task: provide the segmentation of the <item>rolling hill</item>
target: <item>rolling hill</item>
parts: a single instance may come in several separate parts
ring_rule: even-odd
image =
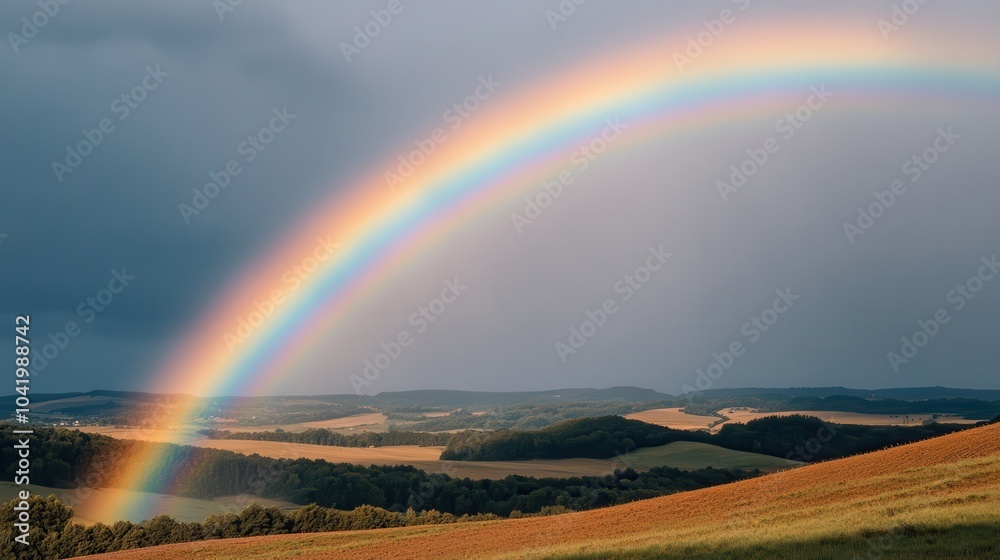
[[[436,558],[627,558],[744,559],[797,558],[801,559],[852,558],[909,559],[915,558],[966,559],[1000,558],[996,529],[1000,521],[1000,424],[993,424],[917,443],[800,468],[745,481],[598,510],[549,517],[371,531],[289,535],[213,541],[164,546],[96,556],[90,558],[148,560],[185,557],[202,559],[293,558],[399,559]]]

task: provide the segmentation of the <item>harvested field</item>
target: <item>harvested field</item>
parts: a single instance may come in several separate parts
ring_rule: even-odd
[[[638,420],[652,424],[678,429],[690,430],[705,429],[721,419],[711,416],[707,416],[693,415],[682,412],[680,408],[663,408],[643,411],[626,415],[625,418]]]

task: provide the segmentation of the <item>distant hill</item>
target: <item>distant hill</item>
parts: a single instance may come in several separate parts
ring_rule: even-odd
[[[758,388],[712,389],[697,393],[698,398],[712,399],[739,396],[750,396],[773,395],[800,397],[815,397],[848,396],[863,398],[883,398],[913,401],[922,400],[955,398],[991,401],[1000,400],[1000,390],[968,389],[939,387],[902,388],[880,389],[873,390],[838,387],[808,388]]]
[[[536,391],[496,392],[484,391],[439,390],[435,389],[389,392],[383,392],[373,396],[346,394],[314,395],[286,395],[262,398],[305,398],[362,404],[376,402],[404,405],[491,406],[527,403],[580,402],[632,402],[676,400],[679,396],[634,386],[619,386],[604,389],[586,388],[570,388]],[[846,396],[864,398],[881,398],[914,401],[940,399],[972,399],[988,401],[1000,400],[1000,390],[938,387],[928,387],[879,389],[874,390],[839,387],[817,387],[712,389],[696,393],[698,399],[711,399],[738,396],[760,396],[817,397]],[[190,395],[174,394],[169,395],[134,391],[93,390],[86,392],[49,393],[34,393],[31,400],[35,403],[83,396],[106,397],[144,402],[156,402],[166,397],[189,399]],[[261,397],[212,397],[236,401],[256,401]],[[0,396],[0,405],[12,404],[18,395]]]
[[[437,405],[457,407],[462,406],[498,406],[531,403],[537,404],[565,402],[650,402],[668,399],[673,400],[673,396],[652,390],[635,387],[614,387],[606,389],[575,388],[541,391],[515,392],[488,392],[445,390],[422,390],[379,393],[372,399],[381,403],[400,405]]]
[[[31,402],[37,405],[44,402],[72,399],[83,397],[104,397],[118,401],[130,401],[140,403],[155,403],[162,402],[165,398],[174,399],[189,399],[194,398],[188,395],[151,393],[145,392],[102,390],[94,390],[86,392],[49,393],[31,393]],[[15,394],[0,397],[0,406],[13,406],[16,399],[19,395]]]

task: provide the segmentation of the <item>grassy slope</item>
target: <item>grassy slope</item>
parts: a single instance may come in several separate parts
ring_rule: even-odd
[[[994,529],[1000,522],[1000,423],[901,447],[783,472],[742,482],[594,511],[542,518],[360,532],[278,536],[173,545],[99,556],[108,559],[159,559],[336,558],[706,558],[758,559],[791,558],[814,560],[829,558],[946,559],[999,558],[1000,552]]]

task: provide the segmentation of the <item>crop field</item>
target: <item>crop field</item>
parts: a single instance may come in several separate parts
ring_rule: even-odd
[[[780,416],[801,415],[817,417],[824,421],[832,423],[877,426],[918,426],[927,420],[933,419],[940,423],[975,424],[977,420],[964,419],[954,415],[938,415],[935,419],[933,414],[873,414],[833,411],[795,411],[761,412],[750,409],[722,409],[717,412],[730,420],[708,428],[714,423],[718,421],[719,417],[691,415],[683,412],[678,408],[665,408],[644,411],[627,415],[626,418],[637,420],[674,429],[694,430],[699,429],[708,429],[713,432],[718,432],[726,423],[745,423],[760,418],[771,416]]]
[[[250,455],[254,453],[264,456],[278,458],[297,458],[322,459],[332,462],[342,462],[363,465],[380,464],[384,465],[401,464],[411,464],[430,461],[437,461],[444,448],[439,446],[423,446],[409,445],[366,448],[356,447],[347,447],[248,440],[215,440],[203,439],[189,444],[200,447],[227,450]]]
[[[343,559],[494,558],[600,559],[609,558],[746,559],[795,558],[809,560],[852,558],[969,560],[1000,557],[996,528],[1000,521],[1000,423],[890,449],[780,472],[750,480],[598,510],[547,517],[369,531],[275,536],[181,544],[102,555],[94,558],[151,560],[183,557],[210,560],[258,558]]]
[[[311,428],[331,429],[335,430],[380,431],[385,431],[387,417],[381,413],[367,413],[327,420],[287,424],[276,424],[261,426],[231,426],[223,423],[214,427],[235,432],[273,431],[279,429],[290,432],[303,432]]]
[[[99,434],[120,439],[131,439],[156,442],[166,442],[185,443],[192,441],[205,439],[204,435],[196,434],[198,427],[188,427],[174,430],[143,428],[118,428],[110,426],[75,426],[67,428],[89,433]]]
[[[638,420],[652,424],[678,429],[690,430],[707,429],[714,423],[720,420],[719,418],[712,416],[693,415],[682,412],[681,408],[665,408],[661,409],[653,409],[626,415],[625,418]]]

